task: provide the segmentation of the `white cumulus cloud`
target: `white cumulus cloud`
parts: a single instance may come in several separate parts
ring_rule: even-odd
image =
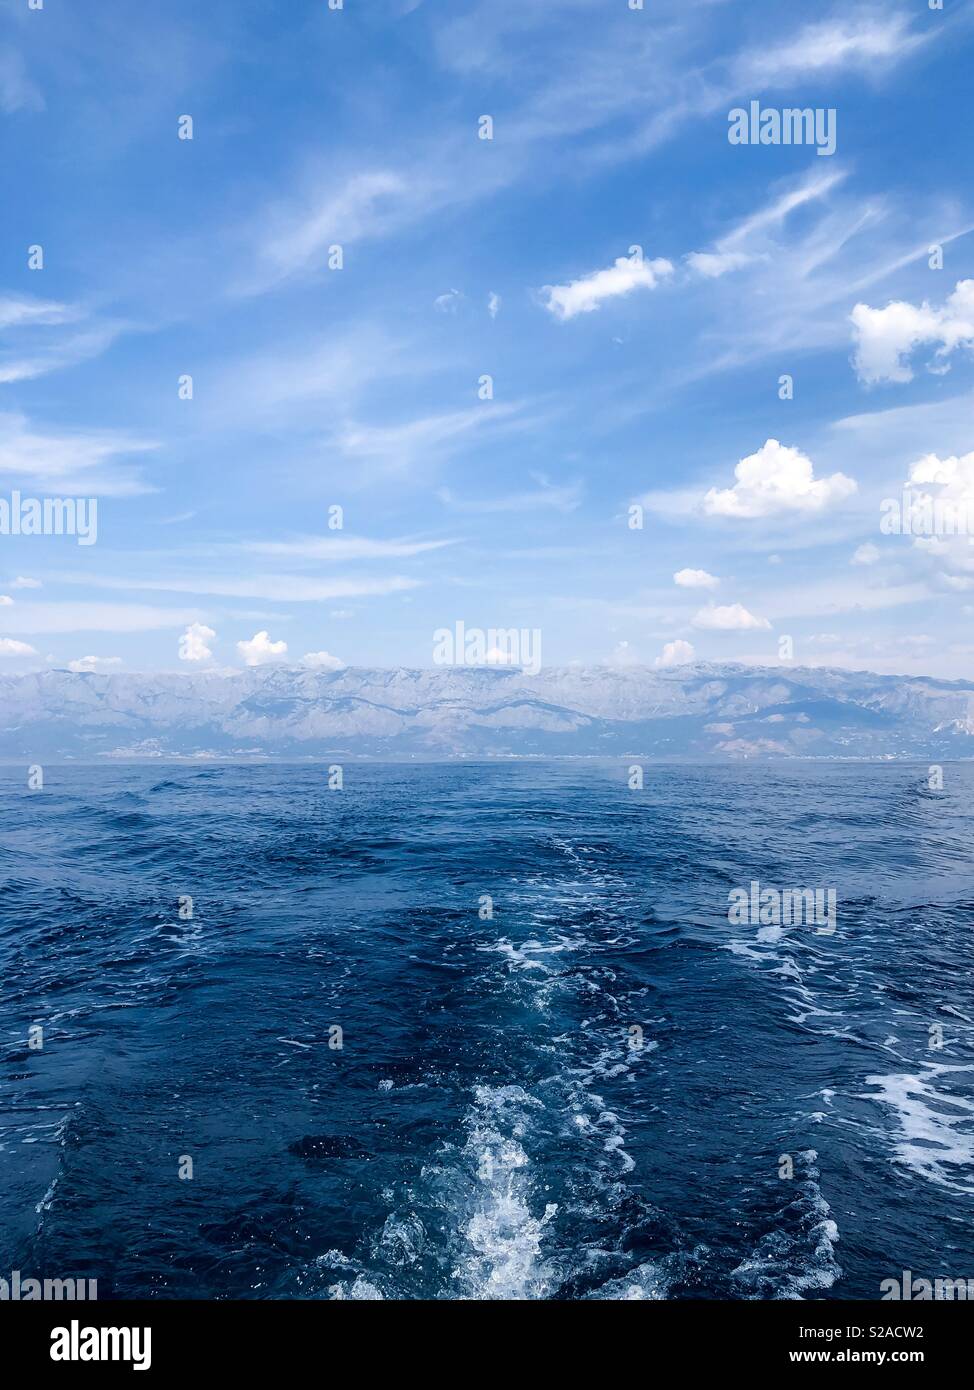
[[[5,638],[0,638],[0,656],[15,656],[36,655],[36,649],[28,644],[15,639]]]
[[[68,669],[73,672],[81,672],[90,673],[122,664],[122,659],[118,657],[101,657],[91,655],[68,662]]]
[[[940,489],[938,496],[969,506],[974,505],[974,451],[962,456],[952,456],[942,459],[934,454],[927,454],[911,467],[908,480],[911,485],[922,484],[932,485]]]
[[[334,671],[344,669],[345,663],[340,659],[324,651],[306,653],[302,658],[302,664],[316,669]]]
[[[815,479],[812,461],[798,449],[782,445],[777,439],[768,439],[757,452],[742,459],[735,468],[735,485],[728,489],[711,488],[704,497],[704,511],[711,515],[741,518],[757,518],[790,511],[819,512],[857,491],[856,481],[839,472],[825,478]]]
[[[271,662],[284,656],[287,651],[287,643],[283,641],[274,642],[270,639],[267,631],[263,630],[256,633],[252,639],[238,641],[236,645],[247,666],[255,666]]]
[[[692,620],[694,626],[701,629],[719,631],[740,631],[762,629],[768,629],[772,626],[767,619],[754,615],[739,603],[724,606],[709,606],[699,611]]]
[[[937,344],[933,371],[940,373],[950,368],[945,359],[959,347],[974,348],[974,278],[958,282],[942,306],[938,308],[924,300],[919,306],[903,301],[893,301],[879,310],[859,302],[850,314],[857,348],[854,363],[859,379],[866,383],[911,381],[913,373],[907,359],[918,346]]]
[[[713,589],[720,585],[719,578],[702,569],[684,568],[674,573],[673,578],[677,586],[685,588],[698,589]]]
[[[694,659],[695,650],[692,644],[682,639],[677,639],[665,644],[661,654],[655,659],[654,664],[656,668],[667,668],[689,663]]]
[[[207,626],[199,622],[195,622],[188,626],[179,640],[178,656],[180,660],[193,662],[205,660],[211,657],[212,653],[207,643],[216,637],[215,631]]]
[[[943,561],[951,568],[969,576],[974,569],[974,554],[970,543],[974,519],[974,450],[965,455],[942,458],[933,453],[927,454],[911,466],[905,487],[906,503],[903,525],[914,535],[913,547]],[[941,577],[952,588],[965,588],[943,573]],[[933,529],[939,534],[922,534]]]
[[[877,546],[868,542],[859,546],[853,554],[850,563],[852,564],[869,566],[874,564],[880,559],[880,552]]]
[[[34,589],[42,587],[42,581],[33,578],[22,576],[17,576],[11,583],[11,587],[15,589]]]
[[[673,273],[673,264],[662,257],[650,261],[619,256],[611,267],[597,271],[564,285],[544,286],[545,306],[555,317],[566,320],[580,314],[597,310],[606,299],[626,295],[639,288],[654,289],[661,279]]]

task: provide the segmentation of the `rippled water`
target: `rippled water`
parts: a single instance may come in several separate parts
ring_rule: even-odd
[[[926,768],[886,765],[648,767],[644,791],[629,790],[623,764],[347,765],[343,791],[328,791],[324,770],[306,767],[76,767],[48,770],[45,789],[29,792],[20,768],[0,777],[3,887],[0,915],[0,1273],[96,1277],[103,1296],[395,1298],[875,1298],[885,1277],[974,1277],[974,881],[974,767],[946,766],[944,791],[928,791]],[[728,924],[728,891],[750,883],[837,888],[836,934]],[[44,1025],[43,1051],[27,1045],[34,1024]],[[176,905],[188,893],[194,915],[181,920]]]

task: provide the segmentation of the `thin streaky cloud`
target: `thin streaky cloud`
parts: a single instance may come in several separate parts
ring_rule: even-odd
[[[400,558],[420,555],[458,544],[457,539],[443,539],[419,541],[370,539],[363,537],[318,537],[308,536],[285,541],[254,541],[245,543],[243,548],[256,553],[284,557],[307,558],[336,562],[352,561],[361,559]]]
[[[89,585],[93,588],[130,591],[165,592],[304,603],[340,598],[373,597],[400,593],[420,587],[422,581],[406,576],[378,578],[319,580],[299,575],[257,575],[246,578],[202,574],[185,577],[96,576],[74,573],[60,575],[61,582]]]

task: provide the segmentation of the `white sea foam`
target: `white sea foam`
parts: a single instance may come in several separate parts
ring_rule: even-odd
[[[588,1297],[595,1300],[640,1301],[666,1299],[673,1282],[673,1275],[667,1268],[667,1260],[657,1262],[647,1262],[623,1276],[609,1281]]]
[[[546,1298],[556,1283],[554,1270],[544,1256],[545,1229],[557,1211],[556,1204],[546,1203],[540,1213],[529,1156],[521,1141],[530,1122],[530,1111],[541,1103],[518,1086],[491,1087],[479,1086],[467,1120],[468,1138],[463,1152],[473,1183],[462,1224],[463,1256],[455,1275],[468,1298],[514,1300]]]
[[[797,1155],[804,1165],[803,1180],[797,1182],[794,1196],[781,1215],[781,1225],[761,1238],[751,1255],[732,1270],[732,1276],[750,1290],[749,1297],[802,1300],[807,1293],[830,1288],[843,1273],[835,1256],[835,1245],[839,1240],[839,1230],[819,1185],[819,1170],[814,1166],[817,1155],[816,1150],[808,1150]]]
[[[501,938],[497,941],[476,948],[480,951],[502,955],[512,969],[522,969],[537,970],[547,974],[552,972],[551,968],[535,957],[554,955],[578,949],[586,944],[583,938],[562,936],[553,942],[544,942],[532,939],[516,945],[507,938]]]
[[[377,1286],[361,1275],[351,1282],[341,1282],[329,1287],[329,1296],[332,1301],[354,1300],[359,1301],[383,1301],[384,1296]]]
[[[879,1089],[863,1097],[890,1106],[899,1125],[899,1135],[894,1145],[895,1159],[932,1182],[956,1191],[974,1192],[974,1102],[941,1089],[934,1083],[950,1073],[972,1071],[974,1067],[941,1065],[926,1063],[923,1076],[906,1073],[867,1076],[866,1083]]]

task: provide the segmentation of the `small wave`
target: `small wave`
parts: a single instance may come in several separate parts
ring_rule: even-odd
[[[744,1296],[750,1299],[802,1300],[807,1293],[830,1288],[843,1273],[835,1257],[835,1245],[839,1239],[838,1227],[819,1185],[819,1171],[814,1165],[817,1155],[814,1149],[797,1156],[804,1162],[804,1179],[798,1183],[796,1195],[777,1216],[774,1228],[763,1235],[750,1256],[731,1271],[731,1277],[746,1289]]]

